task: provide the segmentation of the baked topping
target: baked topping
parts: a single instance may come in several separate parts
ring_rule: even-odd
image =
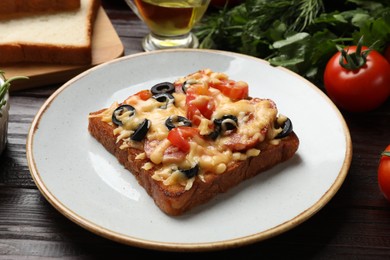
[[[182,185],[189,190],[195,178],[203,180],[206,174],[222,174],[237,162],[260,154],[259,143],[266,142],[274,143],[291,133],[292,129],[291,121],[287,118],[279,115],[275,103],[270,99],[248,98],[248,84],[242,81],[236,81],[229,79],[225,73],[218,73],[204,69],[177,80],[173,83],[165,82],[155,85],[149,90],[144,90],[127,98],[122,104],[114,104],[99,115],[103,121],[113,125],[117,141],[121,143],[121,150],[130,147],[143,150],[142,156],[136,158],[146,161],[143,168],[154,172],[153,179],[161,181],[166,185]]]
[[[125,120],[123,119],[127,118],[131,118],[135,113],[135,109],[133,106],[127,105],[122,105],[117,108],[116,108],[112,114],[112,122],[118,126],[122,126],[123,125],[123,121],[127,121],[127,119]]]
[[[293,130],[293,128],[291,120],[288,118],[284,118],[284,120],[278,120],[275,122],[281,126],[283,130],[276,136],[275,135],[275,139],[277,139],[285,137],[289,135]],[[281,118],[280,116],[278,119]]]
[[[145,137],[150,127],[150,122],[148,119],[144,119],[144,121],[135,129],[133,134],[130,136],[131,140],[136,141],[142,141]]]
[[[151,93],[154,95],[166,93],[168,93],[172,94],[174,92],[175,88],[173,84],[169,82],[163,82],[155,85],[151,88]]]
[[[183,126],[192,126],[192,122],[186,118],[182,116],[174,115],[170,116],[169,116],[165,122],[165,124],[169,131],[176,127]]]
[[[167,109],[169,105],[170,105],[174,104],[175,98],[174,100],[174,96],[169,93],[160,93],[162,94],[157,94],[153,96],[152,97],[159,102],[163,104],[158,108],[164,109]]]

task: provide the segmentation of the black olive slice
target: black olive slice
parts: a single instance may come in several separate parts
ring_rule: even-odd
[[[207,135],[207,137],[213,140],[216,140],[221,132],[221,126],[218,124],[214,124],[214,131]]]
[[[131,140],[136,141],[141,141],[146,135],[150,127],[150,120],[146,119],[138,126],[138,127],[135,131],[131,137]]]
[[[230,115],[228,116],[224,116],[222,121],[221,128],[222,131],[227,131],[236,129],[238,126],[238,121],[237,117]]]
[[[187,81],[185,81],[182,85],[182,90],[186,95],[187,88],[186,83],[187,85]]]
[[[133,116],[135,113],[135,108],[130,105],[122,105],[115,109],[112,115],[112,122],[118,126],[122,126],[123,125],[122,121],[118,119],[118,118],[126,112],[130,111],[129,117]]]
[[[188,119],[182,116],[174,115],[172,115],[167,118],[165,122],[166,127],[170,130],[176,127],[181,126],[192,126],[192,122]]]
[[[214,124],[217,125],[221,126],[221,131],[227,131],[236,129],[238,125],[238,120],[236,116],[232,115],[225,115],[220,119],[218,119],[214,120]]]
[[[281,127],[283,128],[281,132],[275,137],[275,139],[279,139],[287,136],[293,131],[293,128],[291,120],[288,117],[287,119]]]
[[[187,81],[185,81],[182,85],[182,91],[186,94],[188,86],[189,85],[191,84],[187,83]]]
[[[151,89],[152,94],[154,95],[166,93],[170,93],[170,94],[174,92],[175,88],[173,84],[169,82],[161,82],[163,83],[159,83],[153,86]]]
[[[216,140],[220,134],[227,131],[236,129],[238,126],[238,120],[236,116],[232,115],[224,115],[222,118],[214,120],[214,131],[209,134],[208,135],[207,137],[213,139],[211,140]]]
[[[165,109],[167,108],[169,104],[173,104],[175,100],[172,94],[166,93],[161,93],[163,94],[158,94],[153,96],[154,100],[155,99],[159,102],[163,103],[165,104],[161,106],[158,108]]]
[[[180,169],[180,173],[181,172],[189,179],[197,175],[199,171],[199,167],[197,163],[193,168],[189,169],[184,169],[186,170]]]
[[[195,79],[188,79],[190,80],[186,80],[182,85],[182,91],[186,94],[188,87],[197,82]]]

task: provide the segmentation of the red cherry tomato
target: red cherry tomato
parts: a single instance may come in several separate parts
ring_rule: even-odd
[[[215,108],[215,104],[214,100],[209,98],[210,97],[203,96],[201,96],[191,102],[191,104],[197,107],[200,112],[205,118],[210,119],[211,119],[212,113],[214,112]]]
[[[181,126],[179,127],[173,128],[168,134],[167,138],[171,143],[182,151],[186,153],[189,152],[190,148],[189,140],[194,137],[194,136],[199,135],[199,131],[197,128]]]
[[[378,181],[379,187],[382,193],[386,199],[390,201],[390,145],[388,145],[385,150],[382,154],[379,164],[378,171]]]
[[[215,101],[205,94],[203,93],[208,93],[208,88],[207,90],[196,88],[191,87],[187,89],[186,96],[187,118],[192,121],[193,125],[199,125],[202,118],[203,117],[210,119],[215,109]]]
[[[144,101],[148,100],[152,95],[150,91],[148,90],[142,90],[140,91],[134,95],[139,96],[140,99]]]
[[[194,126],[198,126],[200,124],[202,117],[202,115],[200,111],[196,106],[192,104],[188,104],[187,107],[187,118],[191,121]]]
[[[248,97],[249,89],[247,84],[243,82],[237,82],[233,80],[221,80],[220,82],[216,83],[210,83],[210,86],[217,89],[221,91],[221,93],[230,98],[233,100],[237,100],[244,99]]]
[[[336,53],[327,63],[324,74],[324,85],[327,93],[334,103],[341,108],[351,112],[363,112],[372,110],[378,107],[385,102],[390,95],[390,64],[381,54],[374,50],[371,50],[367,57],[366,63],[362,66],[354,70],[347,69],[341,66],[339,60],[340,60],[341,52]],[[357,46],[351,46],[345,49],[350,54],[356,52]],[[367,46],[362,46],[362,50],[367,50]]]

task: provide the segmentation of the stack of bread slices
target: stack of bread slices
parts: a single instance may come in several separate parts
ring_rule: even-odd
[[[72,64],[83,65],[91,64],[92,60],[92,36],[95,19],[100,5],[99,0],[0,0],[0,64],[10,64],[30,62],[57,64]]]

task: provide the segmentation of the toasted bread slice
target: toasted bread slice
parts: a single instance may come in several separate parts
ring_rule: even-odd
[[[100,3],[99,0],[81,0],[80,8],[70,11],[22,17],[16,19],[4,20],[0,22],[0,54],[1,52],[0,64],[6,64],[22,62],[34,62],[56,64],[73,64],[84,65],[91,64],[92,60],[92,36],[94,23]]]
[[[134,175],[139,183],[153,199],[158,207],[167,214],[173,216],[181,215],[197,206],[205,203],[216,196],[270,168],[293,157],[299,146],[299,139],[291,128],[282,135],[283,130],[279,121],[286,122],[286,117],[277,114],[276,106],[271,100],[245,97],[238,100],[231,100],[214,87],[207,92],[200,93],[193,99],[187,97],[193,93],[188,89],[196,87],[196,83],[186,88],[187,93],[182,93],[182,86],[191,81],[188,77],[175,82],[176,90],[173,94],[175,101],[166,105],[166,100],[159,100],[147,95],[148,91],[138,93],[130,97],[120,104],[115,103],[110,107],[90,113],[88,128],[90,134],[118,159],[120,163]],[[203,100],[206,93],[212,97],[209,101],[215,102],[212,116],[208,119],[203,117],[197,125],[195,118],[187,113],[189,104],[200,104],[199,100]],[[142,139],[131,140],[136,131],[129,131],[125,129],[135,122],[138,126],[140,121],[137,116],[142,118],[147,117],[151,122],[151,127]],[[192,122],[191,126],[176,125],[173,129],[165,130],[164,119],[173,114],[187,115]],[[133,105],[135,110],[129,115],[129,111],[119,116],[121,122],[115,122],[116,111],[123,106]],[[212,85],[211,81],[221,80],[221,74],[216,74],[209,70],[202,70],[200,74],[207,74],[208,86]],[[189,144],[188,150],[172,138],[174,132],[180,132]],[[222,131],[218,127],[218,133],[214,134],[221,114],[228,114]],[[192,167],[197,170],[190,175],[187,169]],[[184,128],[190,132],[181,132]],[[191,132],[193,136],[187,136]],[[129,116],[131,120],[126,121]]]

